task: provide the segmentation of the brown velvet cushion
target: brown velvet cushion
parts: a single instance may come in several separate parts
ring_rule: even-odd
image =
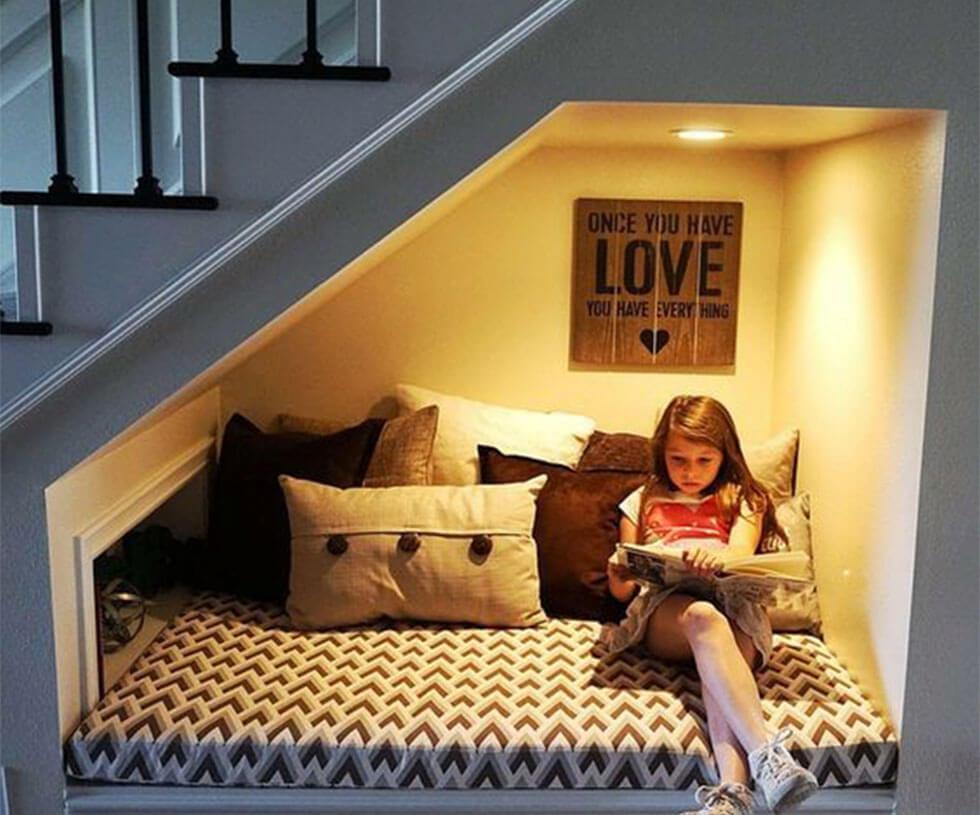
[[[552,616],[605,620],[618,620],[624,615],[624,607],[609,596],[605,574],[607,560],[618,540],[619,502],[645,480],[643,474],[610,472],[582,472],[524,457],[503,454],[494,448],[479,446],[482,482],[487,483],[523,482],[541,474],[548,475],[548,481],[538,497],[533,534],[537,547],[543,609]]]
[[[327,436],[317,436],[301,433],[265,433],[238,413],[226,424],[211,505],[209,534],[212,566],[209,583],[247,598],[283,602],[288,592],[290,563],[290,527],[285,501],[277,478],[282,474],[343,488],[360,485],[384,423],[381,419],[370,419],[358,425]]]
[[[607,433],[596,430],[591,437],[577,467],[579,471],[585,472],[598,471],[635,472],[647,472],[651,469],[652,449],[650,438],[630,433]]]
[[[785,430],[762,442],[741,444],[750,472],[770,491],[773,497],[777,499],[788,497],[795,494],[799,433],[795,430]],[[591,437],[576,469],[583,472],[603,470],[622,472],[650,472],[652,461],[651,438],[631,433],[606,433],[596,430]]]

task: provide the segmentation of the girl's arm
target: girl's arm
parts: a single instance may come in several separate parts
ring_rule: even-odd
[[[700,577],[708,577],[718,570],[723,569],[726,561],[751,556],[755,553],[761,535],[762,513],[754,512],[744,501],[730,531],[728,546],[722,551],[695,548],[683,551],[682,557],[688,568]]]
[[[629,572],[626,568],[607,561],[607,571],[610,592],[619,602],[629,602],[637,592],[639,585],[636,581],[629,578]],[[637,529],[635,524],[623,515],[620,520],[620,542],[636,542]]]
[[[725,552],[725,558],[733,558],[746,557],[755,554],[761,534],[762,512],[753,512],[747,503],[743,502],[731,530],[729,538],[729,544]]]

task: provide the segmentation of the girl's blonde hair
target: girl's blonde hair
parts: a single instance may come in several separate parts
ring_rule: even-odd
[[[720,402],[708,396],[677,396],[670,401],[663,413],[653,434],[651,472],[642,493],[638,528],[638,541],[645,541],[644,519],[646,501],[653,495],[662,494],[673,487],[667,471],[665,453],[668,433],[675,432],[692,441],[708,444],[720,450],[723,458],[718,474],[706,492],[716,493],[722,519],[731,527],[744,501],[752,514],[762,514],[761,532],[756,551],[770,551],[784,548],[788,542],[786,534],[776,519],[774,504],[766,488],[753,477],[745,461],[732,417]]]

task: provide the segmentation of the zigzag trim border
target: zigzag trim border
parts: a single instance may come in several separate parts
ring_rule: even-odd
[[[421,749],[389,746],[370,748],[290,744],[263,751],[245,739],[240,744],[182,743],[176,738],[165,744],[120,742],[107,732],[94,744],[84,739],[73,739],[64,746],[64,763],[67,775],[77,779],[112,783],[191,786],[305,787],[379,789],[579,789],[694,790],[698,785],[714,783],[714,770],[702,757],[661,750],[625,754],[604,748],[591,751],[532,749],[529,757],[522,757],[526,747],[487,751],[458,748]],[[817,775],[821,788],[890,784],[896,780],[899,748],[893,742],[876,745],[852,745],[792,751],[797,759]],[[866,755],[872,747],[877,753],[872,760]]]

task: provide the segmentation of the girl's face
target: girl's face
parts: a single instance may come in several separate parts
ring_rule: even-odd
[[[723,461],[722,451],[713,445],[691,439],[671,430],[667,437],[664,452],[668,475],[674,486],[683,493],[693,495],[700,493],[712,483],[717,476]]]

